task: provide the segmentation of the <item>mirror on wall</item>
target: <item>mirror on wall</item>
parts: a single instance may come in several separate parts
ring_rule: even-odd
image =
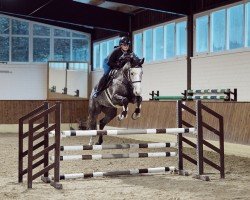
[[[84,62],[58,61],[49,61],[48,64],[48,96],[47,94],[48,99],[69,99],[88,98],[88,70],[89,66],[88,63]]]

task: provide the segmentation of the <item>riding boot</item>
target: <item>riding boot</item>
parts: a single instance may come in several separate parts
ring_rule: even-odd
[[[97,97],[105,88],[108,81],[108,74],[106,75],[104,75],[100,80],[97,86],[93,95],[93,97]]]

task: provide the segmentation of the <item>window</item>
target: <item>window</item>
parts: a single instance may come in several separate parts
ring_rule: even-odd
[[[179,56],[185,55],[187,50],[187,38],[186,25],[186,21],[182,21],[184,22],[180,22],[176,24],[176,55]]]
[[[88,69],[88,64],[86,63],[69,63],[69,70],[83,70],[87,71]]]
[[[46,62],[49,60],[50,54],[50,29],[49,27],[38,24],[34,24],[33,27],[33,62]]]
[[[59,61],[67,61],[71,60],[71,41],[69,37],[70,37],[70,32],[65,30],[58,29],[54,29],[54,38],[55,36],[54,43],[54,60]]]
[[[164,41],[165,48],[164,46],[165,50],[165,54],[164,58],[173,58],[175,55],[175,23],[170,23],[172,24],[168,24],[164,26],[164,30],[165,32],[164,31],[165,43]]]
[[[198,53],[208,52],[208,18],[209,20],[208,16],[203,16],[196,19],[196,51]]]
[[[250,2],[246,4],[246,46],[250,47]]]
[[[13,18],[12,23],[12,34],[15,35],[28,35],[29,33],[29,23],[24,21],[14,20]]]
[[[89,40],[87,36],[88,35],[73,32],[72,35],[72,59],[70,60],[77,61],[83,61],[88,62],[90,58],[89,46],[90,44]]]
[[[47,62],[49,58],[50,54],[50,38],[33,38],[33,62]]]
[[[12,20],[12,29],[11,27],[12,32],[11,45],[11,61],[16,62],[29,62],[29,23],[25,21],[21,21],[13,19]]]
[[[164,31],[163,26],[162,26],[155,28],[153,31],[153,59],[156,60],[163,60],[164,56]]]
[[[9,34],[9,23],[10,23],[8,18],[1,16],[0,17],[0,34]]]
[[[108,56],[114,49],[114,40],[109,40],[107,43],[107,49],[108,47],[107,51]]]
[[[61,61],[68,61],[72,60],[77,61],[84,61],[89,62],[90,56],[90,39],[88,35],[84,33],[70,31],[70,30],[56,28],[51,26],[40,24],[34,22],[22,20],[17,19],[12,17],[8,17],[0,14],[0,61],[23,62],[46,62],[50,59]]]
[[[226,32],[225,9],[211,13],[211,52],[216,52],[225,50]]]
[[[245,4],[241,3],[232,5],[227,7],[216,11],[210,11],[208,15],[205,15],[201,17],[196,18],[196,52],[199,53],[210,51],[211,52],[219,52],[223,51],[236,49],[250,46],[250,3],[248,0]]]
[[[10,49],[9,40],[9,30],[10,22],[8,18],[0,16],[0,61],[9,61],[9,47]]]
[[[185,56],[187,51],[187,33],[186,28],[187,24],[186,20],[178,23],[172,22],[174,23],[170,23],[160,26],[158,26],[152,29],[149,28],[145,30],[138,33],[134,34],[134,52],[140,57],[144,57],[146,62],[156,61],[173,58],[177,56]]]
[[[143,44],[142,33],[137,33],[139,34],[135,34],[134,37],[134,53],[140,58],[144,57],[143,56]]]
[[[100,68],[100,45],[98,44],[94,44],[94,49],[93,62],[94,60],[93,64],[93,68],[95,69]]]
[[[70,59],[70,39],[54,39],[54,59],[57,61],[69,61]]]
[[[38,36],[50,36],[50,29],[49,27],[37,24],[34,24],[33,27],[33,35]]]
[[[239,48],[244,46],[244,15],[243,4],[239,5],[229,8],[227,12],[228,16],[227,15],[228,23],[228,41],[229,49],[234,49]]]
[[[9,61],[9,37],[7,36],[0,36],[0,61],[7,61],[5,62]]]
[[[103,65],[103,62],[106,57],[114,50],[114,47],[119,45],[119,42],[120,38],[116,37],[111,39],[99,42],[94,43],[93,46],[93,70],[100,69],[102,69]]]
[[[54,36],[57,37],[70,37],[70,32],[65,30],[57,29],[55,29],[54,32]]]
[[[108,53],[107,50],[107,42],[102,42],[100,45],[100,63],[102,67],[103,63],[103,62],[105,58],[106,58]]]
[[[143,48],[144,46],[143,52],[145,59],[146,62],[151,62],[153,59],[153,46],[152,48],[153,40],[153,33],[152,29],[148,29],[143,32]]]
[[[14,62],[28,62],[29,60],[29,38],[27,37],[12,37],[11,55],[13,63]]]
[[[84,39],[88,39],[86,35],[73,32],[72,35],[72,37]],[[81,64],[82,64],[82,63],[81,62]]]
[[[121,39],[117,38],[115,39],[114,40],[114,46],[119,46],[119,40]]]
[[[73,39],[72,42],[72,60],[75,61],[86,61],[86,63],[89,59],[88,57],[89,47],[88,40],[84,39]]]

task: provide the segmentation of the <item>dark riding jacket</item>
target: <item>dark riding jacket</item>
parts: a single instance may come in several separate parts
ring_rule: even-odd
[[[119,59],[124,53],[121,48],[122,47],[118,47],[114,49],[112,53],[111,53],[109,57],[108,62],[107,64],[109,65],[111,69],[118,69],[122,67],[123,67],[122,63],[119,62]],[[131,50],[129,50],[125,53],[131,53]]]

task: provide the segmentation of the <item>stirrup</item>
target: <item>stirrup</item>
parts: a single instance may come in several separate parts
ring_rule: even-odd
[[[100,91],[96,91],[95,93],[94,91],[93,97],[96,98],[100,93]]]

